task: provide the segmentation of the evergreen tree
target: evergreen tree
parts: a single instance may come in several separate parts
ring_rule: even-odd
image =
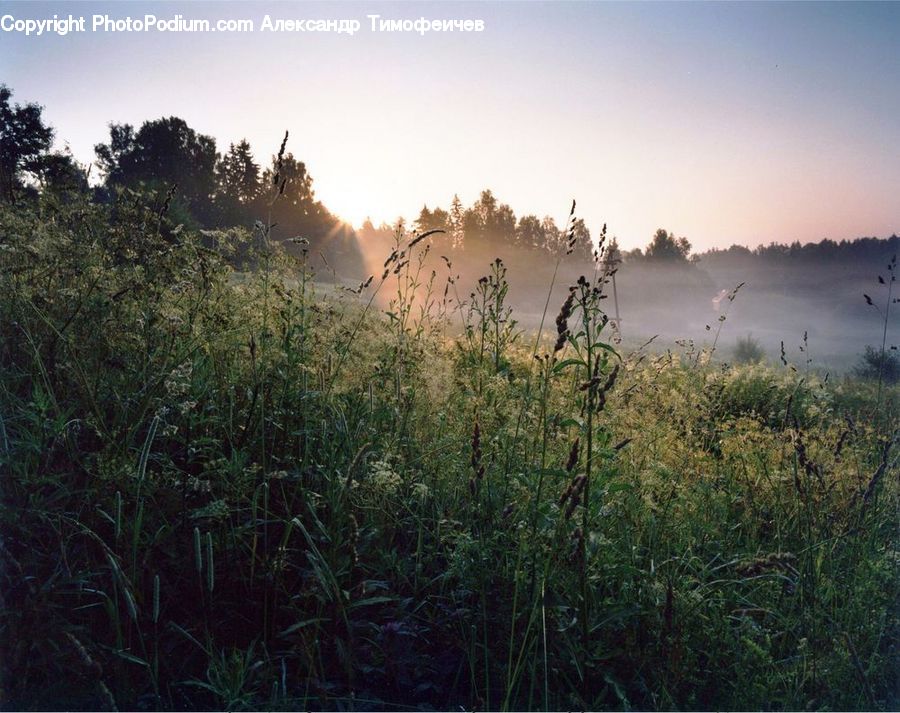
[[[254,160],[249,143],[244,139],[236,145],[231,143],[228,151],[220,160],[217,167],[218,188],[217,193],[217,202],[219,210],[219,220],[226,225],[250,221],[254,218],[252,209],[260,193],[260,167]]]

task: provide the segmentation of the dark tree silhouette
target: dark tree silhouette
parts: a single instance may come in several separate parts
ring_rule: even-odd
[[[315,198],[312,179],[305,164],[297,159],[290,153],[286,153],[279,159],[273,156],[272,165],[263,173],[260,212],[272,228],[270,239],[277,241],[289,241],[294,238],[303,238],[309,241],[311,253],[324,255],[331,266],[345,273],[359,275],[363,269],[361,257],[352,229],[330,213],[324,205]]]
[[[415,229],[420,232],[437,229],[447,231],[449,228],[450,215],[446,211],[440,208],[436,208],[432,212],[425,204],[415,222]]]
[[[868,344],[855,369],[855,373],[862,378],[873,381],[882,381],[887,384],[895,384],[900,382],[900,358],[890,350],[883,351]]]
[[[67,151],[45,154],[40,160],[38,170],[38,180],[42,190],[47,191],[61,197],[71,197],[78,194],[84,194],[89,191],[89,187],[86,169],[77,162],[68,150]]]
[[[607,247],[605,258],[606,262],[614,266],[620,264],[623,260],[623,254],[619,245],[616,237],[612,237]]]
[[[645,260],[657,262],[684,263],[688,262],[691,246],[690,242],[684,237],[676,238],[674,234],[660,228],[656,232],[651,242],[645,250]]]
[[[53,130],[42,121],[42,107],[33,103],[23,105],[9,103],[13,92],[5,85],[0,85],[0,199],[14,204],[17,191],[23,187],[25,175],[36,176],[40,171],[44,155],[48,150],[53,140]]]
[[[508,205],[499,203],[491,190],[483,190],[478,200],[464,216],[464,231],[466,240],[482,241],[489,241],[497,243],[514,244],[516,237],[516,220],[514,212]]]
[[[231,144],[228,151],[220,160],[217,167],[217,175],[218,183],[216,195],[216,202],[218,209],[218,222],[228,225],[243,223],[253,220],[250,213],[260,195],[261,185],[261,174],[259,165],[255,161],[249,144],[245,139],[236,144]]]
[[[200,224],[209,225],[213,219],[213,196],[216,190],[216,165],[218,158],[215,141],[212,137],[197,133],[181,118],[170,117],[145,122],[136,133],[131,125],[110,124],[110,143],[95,145],[99,168],[104,175],[108,187],[122,186],[136,188],[142,186],[160,190],[169,190],[173,185],[177,186],[176,200],[183,201],[189,214]]]

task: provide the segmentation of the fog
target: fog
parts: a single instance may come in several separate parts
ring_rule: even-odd
[[[782,341],[788,363],[838,374],[854,368],[866,345],[880,345],[884,323],[879,310],[867,305],[863,295],[868,293],[883,311],[887,290],[877,282],[899,240],[894,238],[869,242],[866,255],[851,242],[845,252],[855,252],[853,259],[819,259],[806,253],[782,258],[760,257],[743,250],[737,254],[715,251],[697,256],[690,262],[656,263],[625,257],[606,288],[606,312],[613,321],[618,315],[622,348],[627,351],[655,336],[653,349],[685,348],[677,342],[691,341],[696,347],[710,346],[717,337],[715,359],[731,362],[737,340],[748,336],[762,348],[769,363],[780,362]],[[434,291],[440,298],[450,277],[455,278],[447,297],[467,301],[480,276],[489,274],[491,263],[499,256],[507,269],[508,301],[520,326],[529,331],[540,325],[555,267],[557,272],[543,328],[549,331],[569,286],[595,268],[590,261],[559,260],[548,252],[481,243],[450,250],[438,235],[429,245],[420,274],[424,283],[434,270]],[[360,256],[347,277],[347,249],[337,259],[337,273],[343,275],[347,284],[374,274],[376,287],[393,244],[387,232],[358,243]],[[393,282],[380,291],[378,299],[385,305],[397,285]],[[889,337],[897,322],[895,309],[889,323]],[[740,284],[732,301],[728,295]]]

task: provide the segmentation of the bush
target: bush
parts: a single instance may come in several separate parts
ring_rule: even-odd
[[[886,384],[897,384],[900,380],[900,359],[893,347],[883,353],[874,347],[867,345],[855,371],[859,377],[868,380],[881,380]]]
[[[765,352],[757,341],[752,336],[748,336],[739,338],[734,350],[734,362],[740,364],[748,364],[760,362],[765,360]]]

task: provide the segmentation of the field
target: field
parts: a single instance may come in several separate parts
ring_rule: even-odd
[[[307,269],[302,242],[287,255],[261,222],[255,231],[197,232],[177,226],[164,209],[125,191],[113,205],[47,200],[0,209],[0,666],[4,709],[544,709],[897,709],[900,659],[897,432],[899,386],[818,373],[806,363],[728,365],[713,341],[728,322],[713,324],[705,346],[623,348],[605,315],[608,272],[590,267],[561,304],[549,284],[541,330],[521,330],[509,308],[504,263],[489,263],[475,286],[420,268],[430,236],[401,233],[381,272],[355,290],[320,290]]]

